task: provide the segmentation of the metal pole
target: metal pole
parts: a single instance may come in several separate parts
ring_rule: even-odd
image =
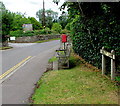
[[[45,5],[44,0],[43,1],[43,26],[45,29]]]
[[[65,41],[64,43],[64,51],[65,49]]]

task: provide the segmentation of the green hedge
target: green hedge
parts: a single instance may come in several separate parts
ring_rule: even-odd
[[[23,32],[22,30],[10,31],[10,36],[20,37],[27,36],[31,36],[45,34],[51,34],[53,32],[48,28],[44,28],[46,29],[39,30],[29,31]]]
[[[75,52],[81,56],[87,61],[95,66],[98,66],[96,67],[101,68],[101,59],[102,57],[100,53],[100,49],[104,46],[110,53],[111,50],[115,50],[116,56],[117,70],[120,70],[118,67],[120,66],[120,24],[118,24],[118,20],[113,19],[112,17],[107,17],[107,19],[104,15],[104,17],[94,17],[90,19],[84,18],[86,17],[80,17],[78,14],[71,24],[71,35],[73,42],[73,48]],[[110,59],[108,59],[107,64],[107,70],[111,69],[110,68],[110,63],[109,65]]]
[[[23,35],[23,31],[19,30],[15,30],[17,31],[10,31],[10,36],[19,37],[21,37]]]
[[[18,30],[14,31],[10,31],[10,36],[18,37],[29,36],[34,36],[35,32],[34,34],[34,31],[28,31],[24,32],[21,30]]]

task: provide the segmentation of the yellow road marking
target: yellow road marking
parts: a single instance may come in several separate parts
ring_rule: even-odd
[[[15,66],[11,68],[3,74],[1,76],[0,74],[0,79],[2,79],[10,73],[20,66],[25,62],[33,56],[29,56],[23,60],[19,63],[15,65]]]

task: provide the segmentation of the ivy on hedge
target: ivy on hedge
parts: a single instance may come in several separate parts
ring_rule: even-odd
[[[120,24],[118,24],[120,21],[116,20],[115,17],[110,17],[103,15],[105,16],[95,16],[91,18],[81,17],[83,16],[78,15],[77,14],[71,24],[71,35],[73,42],[73,48],[75,52],[81,56],[87,61],[95,66],[98,66],[96,67],[101,68],[101,57],[100,50],[103,46],[110,52],[111,50],[115,50],[116,54],[116,58],[117,68],[119,71],[120,56]],[[109,70],[110,67],[110,63],[109,65],[110,59],[108,59],[107,64]]]

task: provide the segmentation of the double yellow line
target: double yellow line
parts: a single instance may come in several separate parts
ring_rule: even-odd
[[[15,65],[15,66],[11,68],[3,74],[1,76],[0,74],[0,79],[2,79],[6,76],[12,72],[20,66],[25,62],[33,56],[29,56],[23,60],[19,63]]]

